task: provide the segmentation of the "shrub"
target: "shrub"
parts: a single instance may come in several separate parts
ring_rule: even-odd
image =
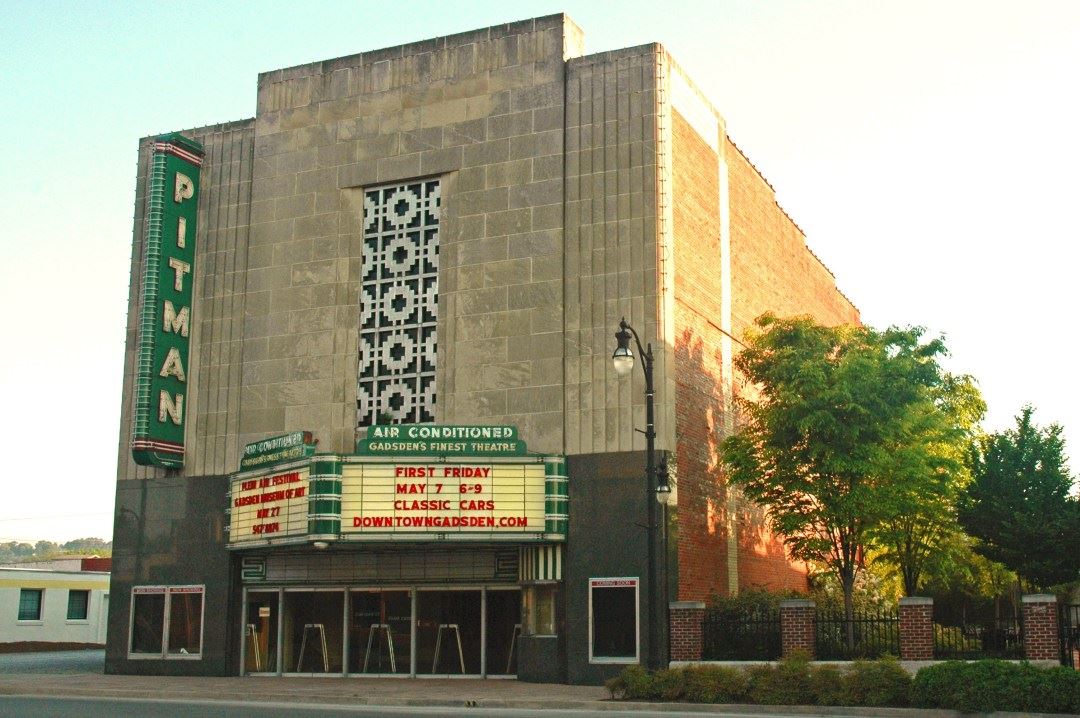
[[[698,667],[689,667],[684,670],[684,698],[688,701],[696,703],[729,703],[738,702],[745,699],[749,686],[749,680],[745,672],[738,668],[719,666],[702,666]]]
[[[895,657],[887,656],[875,661],[855,661],[843,678],[842,700],[844,705],[861,706],[895,706],[900,707],[908,705],[912,679]]]
[[[684,693],[684,671],[680,669],[662,669],[652,674],[646,697],[650,699],[672,701],[680,700]]]
[[[810,687],[817,705],[828,706],[842,705],[843,675],[837,666],[826,664],[811,665],[809,674]]]
[[[1039,707],[1027,708],[1033,711],[1068,713],[1080,714],[1080,670],[1071,669],[1064,666],[1058,666],[1053,668],[1043,670],[1038,691],[1032,693],[1033,698],[1037,695],[1040,701]]]
[[[639,665],[631,665],[623,670],[620,675],[605,682],[605,686],[611,694],[612,698],[639,699],[647,698],[651,687],[651,677],[645,669]]]
[[[750,682],[749,696],[754,703],[772,705],[796,705],[811,704],[815,698],[810,677],[810,656],[802,652],[796,652],[781,660],[777,666],[754,666],[748,670]]]
[[[919,707],[952,709],[964,712],[1016,711],[1061,712],[1080,712],[1080,673],[1059,667],[1044,670],[1027,663],[1014,663],[998,660],[984,660],[966,663],[952,661],[920,669],[913,682],[911,696],[913,704]]]

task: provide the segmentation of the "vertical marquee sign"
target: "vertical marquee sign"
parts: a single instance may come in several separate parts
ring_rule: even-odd
[[[147,197],[142,292],[136,383],[136,401],[132,446],[133,458],[137,464],[170,467],[182,467],[184,460],[184,424],[186,404],[194,274],[196,222],[200,171],[204,153],[201,144],[175,133],[158,136],[154,141]]]

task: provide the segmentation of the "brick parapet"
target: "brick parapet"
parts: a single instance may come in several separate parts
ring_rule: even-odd
[[[780,602],[781,645],[783,656],[787,656],[796,651],[804,651],[813,656],[815,644],[815,635],[816,605],[814,601],[802,599],[793,599]]]
[[[904,660],[919,661],[933,660],[934,646],[933,619],[933,599],[923,597],[905,597],[900,599],[899,612],[899,644],[900,658]]]
[[[702,659],[703,651],[703,628],[705,603],[697,601],[679,601],[669,603],[669,634],[670,660],[675,661],[698,661]]]
[[[1024,658],[1031,661],[1044,660],[1058,660],[1060,656],[1060,637],[1058,619],[1057,598],[1050,594],[1039,594],[1035,595],[1025,595],[1021,597],[1022,613],[1022,638]]]

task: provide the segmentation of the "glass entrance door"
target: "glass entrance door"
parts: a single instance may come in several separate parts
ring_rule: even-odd
[[[487,628],[485,634],[485,644],[486,674],[491,676],[506,675],[515,675],[517,671],[516,653],[521,633],[521,592],[517,589],[511,590],[487,590],[486,595],[486,608]]]
[[[481,671],[481,590],[430,590],[417,592],[417,611],[416,634],[417,658],[416,671],[418,675],[479,675]]]
[[[277,647],[279,594],[276,590],[271,592],[267,591],[248,591],[247,596],[246,621],[244,628],[244,638],[245,644],[244,661],[246,673],[276,672],[278,655]]]
[[[286,589],[284,593],[283,624],[283,671],[287,673],[342,673],[342,643],[344,620],[344,590],[296,590]]]
[[[356,590],[350,592],[349,659],[348,673],[353,674],[409,674],[411,670],[411,630],[412,592],[407,590]]]

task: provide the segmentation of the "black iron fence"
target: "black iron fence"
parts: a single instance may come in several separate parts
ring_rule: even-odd
[[[857,611],[849,623],[842,612],[819,611],[816,615],[815,634],[815,657],[820,660],[838,660],[873,659],[888,654],[899,657],[899,618],[897,613],[890,611]]]
[[[1062,604],[1060,608],[1059,622],[1060,632],[1061,658],[1062,664],[1073,668],[1080,669],[1080,604]]]
[[[939,659],[975,660],[987,658],[1019,659],[1023,657],[1022,631],[1019,606],[1012,602],[952,603],[944,602],[934,604],[933,616],[934,628],[934,658]]]
[[[706,610],[703,628],[703,660],[755,660],[759,661],[780,659],[781,654],[781,637],[779,612],[775,610],[761,610],[749,612]]]

